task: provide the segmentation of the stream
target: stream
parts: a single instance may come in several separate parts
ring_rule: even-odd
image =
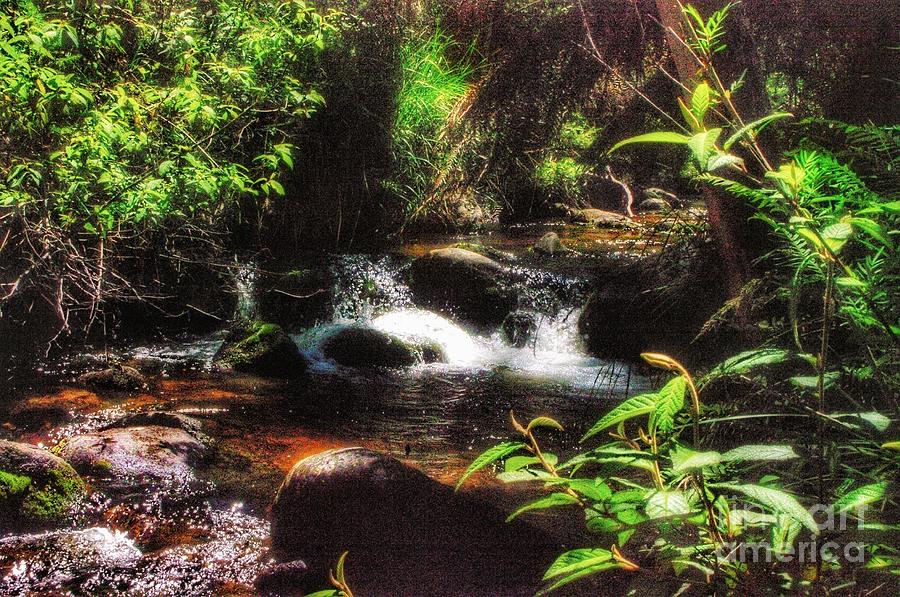
[[[45,531],[0,528],[0,594],[255,595],[254,581],[273,561],[268,552],[269,507],[285,475],[301,458],[332,448],[361,446],[394,456],[444,484],[453,485],[474,457],[487,447],[510,438],[509,411],[521,419],[550,414],[567,429],[546,439],[555,452],[570,451],[587,427],[627,395],[647,389],[654,382],[626,363],[596,359],[583,351],[577,328],[579,312],[591,289],[592,264],[653,253],[659,243],[627,232],[556,228],[573,252],[553,257],[538,256],[529,248],[548,228],[536,227],[471,237],[430,236],[410,240],[391,253],[334,255],[319,261],[332,279],[330,313],[313,325],[288,330],[309,364],[308,375],[299,380],[279,380],[216,370],[212,362],[225,332],[110,348],[44,364],[37,376],[0,402],[0,438],[49,448],[78,435],[104,429],[133,414],[160,411],[182,413],[200,421],[212,454],[187,482],[136,483],[86,474],[90,493],[65,526]],[[412,260],[431,249],[457,243],[479,244],[518,277],[520,311],[532,317],[536,327],[525,345],[513,347],[499,329],[474,329],[418,304],[405,280]],[[362,324],[401,338],[425,338],[441,347],[445,361],[394,369],[348,368],[322,356],[321,340],[343,326]],[[100,392],[80,387],[73,381],[79,372],[111,359],[131,364],[148,376],[148,387],[134,392]],[[502,485],[487,471],[472,478],[466,491],[509,512],[528,491]],[[238,317],[258,317],[256,268],[250,262],[237,271]],[[366,570],[351,567],[350,576],[365,576]],[[579,531],[563,529],[571,541]]]

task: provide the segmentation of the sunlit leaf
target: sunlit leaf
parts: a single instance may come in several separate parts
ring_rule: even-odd
[[[519,508],[507,517],[506,522],[510,522],[522,514],[531,511],[571,505],[579,503],[578,499],[566,493],[553,493],[544,497],[529,503]]]
[[[477,457],[467,469],[457,483],[455,488],[457,491],[469,477],[476,472],[495,462],[520,450],[525,448],[525,444],[520,442],[505,442],[490,448]]]

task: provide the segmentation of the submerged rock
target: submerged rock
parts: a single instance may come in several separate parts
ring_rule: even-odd
[[[83,413],[99,410],[102,405],[100,398],[92,392],[81,389],[66,388],[56,393],[29,397],[14,404],[10,411],[12,421],[21,427],[33,429],[46,425],[54,425],[71,420],[73,412]]]
[[[506,317],[501,326],[501,336],[506,343],[517,348],[521,348],[527,345],[534,335],[537,329],[534,314],[523,311],[515,311]]]
[[[214,359],[218,363],[236,371],[266,376],[289,378],[301,377],[306,371],[307,364],[295,343],[279,325],[270,323],[257,322],[244,326],[240,326],[229,333]]]
[[[652,198],[642,201],[638,206],[638,212],[661,212],[670,211],[672,208],[670,204],[664,199],[660,198]]]
[[[147,381],[143,374],[133,367],[122,365],[115,365],[102,370],[87,372],[78,377],[78,383],[92,389],[120,391],[133,391],[147,388]]]
[[[69,463],[55,455],[32,445],[0,440],[0,523],[11,524],[22,522],[27,524],[50,525],[64,522],[74,508],[86,494],[85,484]]]
[[[202,442],[207,439],[202,430],[202,423],[198,419],[179,412],[163,411],[141,412],[131,413],[104,426],[101,430],[143,426],[154,426],[165,427],[183,430]]]
[[[129,488],[133,486],[164,483],[176,486],[185,486],[197,480],[192,468],[202,463],[208,452],[207,446],[191,434],[181,429],[154,425],[107,430],[75,436],[64,440],[59,444],[59,454],[84,474],[90,474],[110,479],[114,488]]]
[[[112,587],[117,587],[120,575],[128,572],[140,561],[141,553],[124,534],[114,533],[104,528],[91,528],[78,531],[59,531],[36,535],[17,536],[0,539],[0,569],[15,563],[11,572],[0,579],[0,593],[6,595],[69,594],[73,584],[80,588],[74,594],[90,595],[110,594]]]
[[[576,209],[571,211],[570,219],[574,223],[579,223],[588,224],[599,227],[625,227],[632,224],[632,220],[626,216],[618,213],[592,208],[585,209]]]
[[[460,494],[393,458],[362,448],[331,450],[306,458],[295,465],[280,488],[272,508],[272,548],[285,560],[301,558],[311,566],[310,589],[344,550],[351,552],[351,566],[368,572],[364,578],[354,577],[354,588],[361,594],[388,595],[438,594],[447,595],[501,594],[506,595],[532,594],[543,571],[559,547],[545,535],[519,521],[504,525],[504,514],[464,494]]]
[[[500,324],[505,316],[517,306],[517,293],[504,285],[505,271],[502,265],[486,256],[460,248],[445,248],[430,251],[427,255],[414,260],[410,272],[410,287],[417,301],[425,305],[477,325],[487,326]]]
[[[540,254],[551,256],[565,251],[566,249],[563,245],[558,234],[554,232],[548,232],[541,237],[535,244],[533,247],[534,251]]]
[[[432,362],[443,360],[443,352],[440,346],[432,342],[425,342],[418,344],[412,341],[407,341],[383,331],[361,325],[354,325],[340,328],[321,342],[320,349],[324,356],[342,365],[353,367],[401,367],[413,365],[421,361]]]
[[[295,594],[299,594],[298,588],[304,584],[309,574],[309,567],[303,560],[295,560],[289,562],[272,564],[263,570],[254,582],[254,587],[261,595],[276,595],[281,596]]]

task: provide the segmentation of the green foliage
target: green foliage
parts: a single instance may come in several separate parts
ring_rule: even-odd
[[[232,0],[221,0],[208,7],[178,1],[165,10],[129,0],[102,3],[60,2],[17,0],[12,12],[0,14],[0,118],[5,122],[5,157],[0,178],[0,205],[44,216],[63,228],[103,235],[129,227],[153,228],[173,219],[222,216],[239,198],[279,196],[285,193],[278,175],[294,165],[292,138],[298,125],[323,101],[311,84],[311,65],[332,27],[303,0],[272,0],[249,4]]]
[[[583,187],[584,177],[590,169],[585,165],[568,156],[557,158],[550,156],[541,161],[537,166],[534,174],[537,185],[544,190],[562,197],[573,197],[579,195]]]
[[[819,531],[815,521],[794,495],[770,481],[765,485],[746,481],[757,476],[760,468],[798,459],[798,454],[788,445],[744,445],[724,452],[691,450],[681,442],[680,435],[684,427],[675,425],[676,416],[686,408],[685,394],[690,394],[694,405],[700,404],[693,378],[678,362],[663,354],[644,354],[649,363],[677,374],[658,391],[629,399],[606,415],[585,435],[585,440],[610,427],[612,442],[580,453],[559,467],[545,456],[532,432],[542,417],[523,427],[512,417],[513,427],[525,437],[526,442],[504,442],[481,455],[469,470],[506,458],[506,473],[500,475],[500,480],[540,482],[549,494],[519,508],[508,517],[509,521],[526,512],[565,506],[579,506],[584,510],[587,527],[613,543],[608,549],[601,547],[576,549],[561,555],[545,573],[546,593],[588,575],[611,569],[638,570],[641,547],[635,544],[631,560],[622,554],[638,527],[653,527],[655,560],[667,559],[675,572],[690,582],[704,582],[714,570],[731,589],[746,564],[728,560],[725,541],[761,542],[783,527],[786,519],[795,541],[803,529],[815,536]],[[738,495],[750,500],[759,508],[752,525],[742,523],[746,517],[730,510],[728,498]],[[704,572],[697,579],[691,580],[689,570]],[[847,503],[859,501],[851,494]]]
[[[396,100],[397,110],[392,132],[392,146],[395,175],[384,184],[404,200],[407,214],[411,216],[428,197],[436,180],[450,165],[452,150],[448,132],[454,118],[471,88],[470,79],[474,72],[471,55],[467,54],[462,60],[451,60],[451,54],[458,49],[456,43],[438,27],[431,34],[410,37],[400,48],[400,61],[402,81]]]

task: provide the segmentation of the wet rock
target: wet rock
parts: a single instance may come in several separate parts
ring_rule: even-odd
[[[333,277],[324,267],[310,267],[278,272],[262,272],[257,286],[258,298],[258,306],[260,317],[267,321],[280,324],[287,329],[294,331],[313,325],[317,322],[330,317],[335,283]]]
[[[519,348],[526,346],[533,336],[537,329],[534,314],[522,311],[515,311],[507,316],[504,320],[501,326],[501,334],[504,341],[510,345]]]
[[[62,441],[58,449],[60,456],[72,463],[76,470],[110,480],[112,488],[128,488],[138,485],[164,485],[186,487],[196,480],[193,469],[202,463],[208,453],[208,447],[191,434],[179,428],[156,426],[142,426],[107,430],[75,436]]]
[[[323,355],[342,365],[353,367],[402,367],[416,364],[422,355],[413,344],[383,331],[360,325],[342,327],[324,339],[320,347]],[[433,349],[428,349],[428,356],[434,358],[439,355],[433,354]]]
[[[590,352],[600,357],[636,359],[644,351],[665,352],[684,359],[704,352],[702,343],[692,343],[704,324],[723,303],[725,296],[712,247],[704,243],[698,247],[690,243],[674,246],[662,254],[611,269],[599,279],[579,318],[578,327]]]
[[[14,404],[10,411],[11,419],[19,426],[29,429],[35,429],[45,425],[54,425],[71,420],[73,412],[83,413],[98,410],[102,405],[100,398],[92,392],[80,389],[65,389],[57,393],[37,396],[32,396]]]
[[[638,211],[643,213],[650,212],[663,212],[670,211],[672,208],[670,204],[665,200],[660,198],[652,198],[642,201],[638,206]]]
[[[150,411],[144,412],[130,413],[102,428],[102,430],[143,426],[157,426],[183,430],[197,439],[205,442],[209,441],[202,431],[202,424],[200,420],[182,413],[167,411]]]
[[[554,232],[548,232],[541,237],[535,244],[533,247],[534,251],[543,255],[552,255],[560,253],[566,250],[562,243],[558,234]]]
[[[120,391],[133,391],[147,388],[147,379],[137,370],[132,367],[123,365],[116,365],[102,370],[87,372],[77,378],[78,383],[92,389]]]
[[[599,227],[627,227],[633,223],[631,219],[624,215],[613,212],[591,208],[586,209],[576,209],[571,211],[570,220],[574,223],[579,223],[588,224]]]
[[[245,326],[240,326],[229,333],[214,359],[219,364],[237,371],[259,375],[286,378],[294,378],[302,376],[306,371],[307,365],[297,346],[278,324],[256,322]]]
[[[309,575],[309,569],[306,563],[300,559],[288,562],[272,564],[263,570],[254,582],[255,589],[262,595],[276,595],[281,596],[294,594],[299,595],[298,587],[303,585]]]
[[[350,550],[352,565],[368,573],[353,579],[359,594],[390,595],[436,594],[445,595],[501,594],[506,595],[532,594],[543,571],[560,548],[540,532],[519,521],[507,525],[501,512],[435,481],[420,472],[388,456],[359,447],[326,451],[296,463],[279,490],[272,508],[271,536],[274,551],[287,561],[302,557],[312,572],[307,590],[312,588],[343,551]]]
[[[671,208],[671,206],[676,206],[682,203],[680,199],[674,194],[663,189],[655,187],[650,187],[643,190],[644,202],[649,201],[661,201]]]
[[[0,595],[73,594],[71,590],[77,585],[78,589],[74,594],[91,595],[110,594],[124,588],[119,586],[119,576],[130,571],[139,561],[141,553],[124,534],[114,533],[104,528],[92,528],[78,531],[59,531],[36,535],[17,536],[0,539],[0,569],[12,565],[11,572],[3,576],[0,582]]]
[[[84,482],[68,463],[53,454],[32,445],[0,440],[0,521],[4,526],[24,523],[44,526],[63,523],[86,494]]]
[[[415,260],[410,271],[410,286],[418,302],[471,323],[484,326],[498,325],[509,312],[515,308],[517,301],[516,293],[504,284],[505,270],[499,263],[488,257],[460,248],[433,249],[426,255]]]

